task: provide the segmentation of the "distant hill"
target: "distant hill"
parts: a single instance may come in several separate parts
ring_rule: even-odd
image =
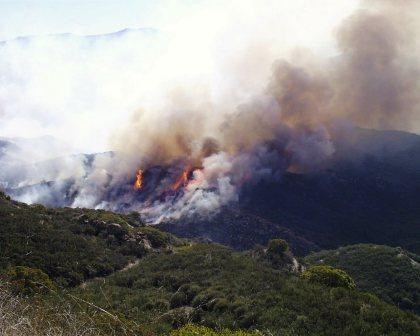
[[[153,28],[126,28],[118,31],[107,33],[102,34],[84,35],[79,35],[71,33],[65,33],[42,35],[38,35],[30,36],[32,35],[20,36],[12,39],[0,41],[0,47],[12,43],[28,43],[34,40],[39,39],[45,38],[56,39],[67,39],[69,40],[74,39],[85,40],[94,42],[94,41],[102,39],[118,38],[120,37],[138,33],[143,34],[155,34],[159,32]]]
[[[317,253],[311,254],[303,259],[309,264],[324,264],[339,268],[344,270],[354,278],[359,289],[373,293],[387,302],[395,304],[401,308],[411,310],[420,315],[420,256],[408,252],[400,248],[394,248],[382,245],[362,244],[358,245],[348,246],[334,250],[322,251]]]

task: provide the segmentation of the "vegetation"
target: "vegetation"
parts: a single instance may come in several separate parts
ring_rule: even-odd
[[[9,290],[7,283],[2,282],[0,285],[0,335],[7,336],[101,336],[118,335],[131,336],[150,335],[142,328],[136,324],[95,308],[80,301],[74,301],[69,297],[65,298],[56,294],[48,299],[44,296],[33,296],[27,297],[21,296],[17,296]]]
[[[349,289],[355,289],[355,284],[353,280],[347,273],[340,269],[336,269],[332,267],[328,266],[313,266],[302,273],[302,278],[312,283],[316,283],[330,287],[341,287]]]
[[[28,205],[10,200],[7,196],[0,192],[0,269],[4,270],[14,266],[24,266],[35,269],[39,269],[46,274],[60,286],[75,286],[90,278],[108,275],[122,268],[132,261],[145,255],[153,248],[163,248],[170,243],[174,245],[183,243],[178,239],[155,229],[142,227],[141,221],[132,214],[128,215],[117,214],[101,210],[63,208],[59,209],[46,208],[41,205]]]
[[[196,335],[203,336],[258,336],[263,335],[257,331],[252,332],[240,331],[242,330],[236,331],[232,331],[227,329],[220,331],[215,331],[207,327],[189,324],[176,330],[171,332],[170,336],[198,336]]]
[[[10,286],[15,294],[19,294],[30,295],[38,293],[47,293],[55,288],[54,284],[48,276],[48,275],[38,269],[33,269],[28,267],[22,266],[15,266],[7,270],[5,277],[10,285]]]
[[[305,258],[305,262],[316,265],[322,264],[329,265],[343,269],[354,279],[359,289],[373,293],[387,302],[395,304],[401,308],[411,310],[420,315],[420,257],[403,249],[380,245],[364,244],[359,244],[340,248],[336,250],[323,251],[309,255]]]
[[[245,253],[239,253],[215,244],[193,244],[189,246],[178,247],[170,254],[151,254],[140,260],[138,265],[124,272],[120,272],[100,280],[90,282],[86,288],[73,290],[73,294],[89,302],[93,302],[109,311],[116,313],[124,313],[128,319],[149,327],[158,334],[167,334],[174,328],[178,328],[189,323],[199,324],[217,330],[227,328],[233,330],[243,329],[256,330],[273,335],[383,335],[411,335],[418,334],[420,319],[383,302],[371,294],[367,294],[341,287],[333,288],[310,282],[286,272],[277,270]]]
[[[285,271],[290,271],[295,272],[299,271],[299,266],[292,253],[289,248],[288,244],[285,240],[281,239],[273,239],[268,242],[268,246],[264,253],[260,252],[261,247],[258,246],[254,247],[253,252],[260,256],[261,261],[268,260],[271,266],[274,268]]]
[[[281,255],[285,253],[289,248],[288,244],[285,240],[281,239],[274,239],[269,241],[268,246],[267,252],[272,255]]]
[[[221,245],[187,242],[153,228],[144,227],[137,214],[122,215],[104,211],[84,209],[52,209],[37,205],[31,206],[13,201],[0,193],[0,324],[0,335],[125,335],[129,336],[180,335],[323,335],[415,335],[420,333],[420,318],[412,313],[403,311],[382,301],[372,294],[349,290],[353,286],[331,287],[299,277],[299,267],[289,268],[297,263],[284,241],[274,239],[269,246],[246,252],[236,252]],[[332,274],[344,275],[333,269]]]

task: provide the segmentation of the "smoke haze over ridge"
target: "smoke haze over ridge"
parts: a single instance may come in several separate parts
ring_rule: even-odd
[[[269,24],[275,23],[275,15],[268,13],[269,5],[257,13],[267,13],[242,31],[238,31],[240,19],[222,28],[230,31],[225,41],[217,28],[209,29],[211,45],[202,43],[189,57],[183,58],[189,39],[175,40],[168,53],[147,65],[159,67],[159,72],[151,71],[144,81],[122,67],[121,73],[130,76],[129,85],[122,90],[135,89],[137,85],[151,89],[130,102],[129,106],[137,105],[137,112],[130,116],[124,115],[113,130],[111,148],[116,154],[95,159],[89,172],[78,174],[71,188],[77,193],[72,206],[104,207],[119,210],[122,203],[144,211],[155,221],[168,217],[176,217],[197,212],[210,213],[222,205],[236,200],[243,183],[254,183],[262,179],[278,179],[286,171],[307,172],[320,167],[335,153],[334,138],[356,126],[379,129],[396,129],[416,131],[419,116],[418,91],[419,87],[418,34],[418,1],[380,1],[362,1],[361,8],[343,20],[335,31],[337,51],[323,53],[276,44],[275,28],[270,35]],[[158,194],[151,198],[138,200],[138,195],[142,190],[114,194],[114,190],[134,178],[136,170],[150,171],[155,167],[169,167],[169,174],[158,183]],[[188,177],[180,195],[164,194],[183,170],[187,170]],[[228,38],[236,34],[238,42],[224,53],[222,47],[236,40]],[[192,68],[191,76],[180,71],[187,63]],[[221,13],[216,10],[208,15],[210,19]],[[250,27],[256,29],[247,37]],[[138,40],[132,39],[121,43],[131,43]],[[153,93],[159,87],[159,94]]]

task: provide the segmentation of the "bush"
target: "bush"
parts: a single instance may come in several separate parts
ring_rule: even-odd
[[[167,246],[170,242],[170,236],[167,234],[154,228],[150,227],[145,227],[140,230],[144,233],[145,233],[151,244],[153,248],[162,248]]]
[[[142,219],[139,213],[135,211],[133,211],[126,215],[127,221],[128,219],[129,224],[135,227],[144,226],[145,224]]]
[[[342,287],[350,289],[354,289],[356,287],[353,279],[343,270],[334,268],[330,266],[313,266],[302,273],[302,278],[310,282],[316,283],[331,287]]]
[[[187,305],[194,299],[197,294],[201,289],[201,287],[195,284],[184,284],[178,289],[176,293],[173,294],[170,300],[171,308],[174,308]]]
[[[10,282],[12,291],[17,294],[21,294],[28,295],[38,293],[46,293],[55,288],[54,284],[48,276],[48,275],[39,269],[36,269],[23,266],[17,266],[9,269],[6,273],[6,279]]]
[[[173,327],[177,328],[186,324],[193,320],[194,318],[193,313],[194,315],[194,309],[195,308],[183,306],[185,307],[180,307],[173,309],[169,311],[163,316],[163,320],[166,322],[170,323]]]
[[[281,239],[274,239],[269,241],[268,246],[267,253],[271,255],[281,255],[288,251],[289,247],[288,243],[285,240]]]
[[[217,298],[214,305],[214,310],[217,311],[222,312],[228,309],[229,307],[229,301],[225,298]]]
[[[187,299],[187,297],[185,293],[181,291],[174,293],[170,299],[170,304],[171,308],[175,308],[183,306],[189,303]]]

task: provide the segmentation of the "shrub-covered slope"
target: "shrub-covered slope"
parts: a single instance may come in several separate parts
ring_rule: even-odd
[[[84,209],[71,209],[67,208],[59,209],[46,208],[40,205],[29,205],[11,200],[4,194],[0,192],[0,269],[18,265],[41,269],[59,284],[65,286],[74,286],[89,278],[107,275],[125,266],[131,261],[146,254],[150,248],[160,248],[178,241],[173,236],[151,228],[142,227],[137,215],[121,215],[105,211]]]
[[[349,288],[331,286],[332,281],[311,281],[300,275],[301,268],[289,250],[287,243],[281,240],[272,241],[268,249],[260,247],[248,252],[236,252],[221,245],[186,242],[153,228],[142,226],[137,214],[122,215],[104,211],[84,209],[52,209],[37,205],[28,205],[10,200],[6,195],[0,193],[0,290],[13,300],[24,300],[13,309],[0,317],[0,323],[17,324],[23,328],[21,334],[25,335],[33,324],[41,336],[45,325],[45,334],[57,326],[57,333],[70,334],[73,327],[83,334],[112,335],[167,335],[175,329],[189,323],[210,327],[216,331],[194,326],[178,330],[179,335],[189,335],[196,330],[205,330],[209,334],[217,335],[219,330],[227,328],[231,330],[258,330],[267,335],[415,335],[420,333],[418,316],[405,312],[380,300],[375,296]],[[344,272],[329,270],[321,274],[322,280],[330,274],[346,278]],[[6,299],[0,306],[8,308]],[[90,329],[84,333],[83,326]],[[29,310],[19,309],[30,306]],[[7,288],[3,290],[3,280]]]
[[[277,335],[414,335],[420,332],[418,318],[383,302],[371,294],[364,294],[356,290],[327,287],[312,283],[290,273],[273,269],[268,262],[256,257],[252,257],[252,253],[238,253],[224,247],[212,244],[196,244],[178,248],[172,254],[152,254],[142,259],[138,265],[125,272],[121,272],[99,281],[93,281],[84,289],[78,289],[77,294],[88,301],[96,302],[110,311],[123,312],[129,318],[137,321],[142,324],[152,325],[152,329],[162,334],[189,321],[216,328],[227,327],[232,329],[241,328],[254,328]]]
[[[330,265],[344,270],[353,277],[359,289],[373,293],[377,295],[385,301],[395,304],[401,308],[415,311],[416,313],[420,313],[420,256],[405,251],[400,248],[396,248],[380,245],[362,244],[339,248],[335,250],[323,251],[309,255],[304,260],[310,264],[321,264]]]

